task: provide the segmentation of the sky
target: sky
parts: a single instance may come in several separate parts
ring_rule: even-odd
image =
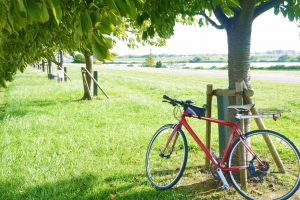
[[[227,39],[225,30],[219,30],[211,26],[206,27],[192,26],[185,26],[181,24],[176,24],[175,29],[174,36],[167,40],[167,45],[163,47],[151,47],[153,54],[178,54],[182,55],[195,54],[227,54]],[[281,15],[274,15],[273,10],[265,13],[255,19],[252,29],[251,48],[251,52],[265,52],[271,50],[294,50],[300,53],[300,29],[295,22],[291,22],[286,18]],[[123,42],[118,42],[114,50],[114,51],[120,55],[142,55],[149,54],[150,50],[150,46],[141,47],[137,49],[129,49]]]

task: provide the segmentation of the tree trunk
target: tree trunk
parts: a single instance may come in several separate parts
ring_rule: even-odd
[[[42,60],[42,71],[45,72],[45,62],[46,61]]]
[[[48,74],[51,74],[52,72],[52,64],[51,60],[48,60]]]
[[[235,17],[230,20],[226,29],[227,33],[228,51],[228,71],[229,89],[235,89],[235,83],[243,81],[250,90],[251,86],[250,78],[251,80],[250,71],[250,50],[253,16],[255,5],[255,0],[240,1],[242,7],[239,14]],[[228,111],[230,121],[235,121],[234,117],[236,113],[232,108]],[[250,121],[245,119],[244,124],[245,130],[250,130]],[[232,96],[229,100],[229,105],[236,105],[236,98]]]
[[[228,46],[228,66],[229,88],[231,89],[235,89],[235,83],[238,82],[244,81],[249,89],[251,88],[250,79],[250,52],[251,30],[251,25],[247,26],[240,26],[236,25],[235,27],[234,25],[227,30]]]
[[[242,24],[236,22],[232,22],[231,26],[227,29],[228,49],[228,65],[229,89],[235,89],[235,83],[238,82],[244,81],[248,88],[251,89],[251,85],[250,78],[251,80],[250,71],[250,51],[251,33],[252,23],[248,23]],[[233,116],[236,114],[234,110],[229,110],[229,120],[232,121],[234,120]],[[235,97],[231,97],[233,98],[229,98],[229,105],[235,105],[236,101]],[[245,124],[246,129],[249,129],[250,122],[246,121]]]
[[[91,91],[92,81],[91,77],[88,75],[86,75],[86,77],[88,88],[84,87],[84,94],[82,98],[84,100],[91,100],[90,95]],[[93,65],[93,56],[92,56],[87,53],[85,53],[84,56],[85,56],[86,68],[92,75]]]
[[[60,57],[59,62],[59,69],[63,69],[63,51],[61,50],[59,50],[59,59]]]

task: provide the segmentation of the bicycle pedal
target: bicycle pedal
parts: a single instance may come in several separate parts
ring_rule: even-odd
[[[223,173],[221,168],[217,168],[217,172],[221,180],[223,185],[222,184],[222,189],[226,190],[224,191],[229,191],[229,185]]]
[[[230,187],[228,186],[221,186],[221,188],[227,192],[231,191],[230,190]]]

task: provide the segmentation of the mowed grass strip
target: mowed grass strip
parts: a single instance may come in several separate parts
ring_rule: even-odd
[[[47,80],[47,74],[30,68],[23,74],[18,74],[15,80],[1,97],[0,118],[0,199],[215,199],[241,199],[235,192],[225,193],[217,187],[221,185],[212,179],[208,172],[203,170],[204,159],[203,155],[188,135],[189,150],[195,152],[200,156],[189,156],[188,167],[183,179],[173,190],[159,191],[153,188],[146,179],[144,164],[146,151],[149,140],[157,129],[164,124],[177,122],[173,117],[171,106],[161,102],[163,94],[182,99],[191,99],[199,105],[205,104],[205,94],[206,84],[213,83],[215,88],[226,88],[228,82],[222,78],[207,77],[192,75],[168,74],[133,71],[96,68],[99,72],[99,82],[111,97],[109,101],[99,92],[99,97],[92,101],[80,101],[83,89],[80,71],[80,65],[70,65],[67,70],[73,82],[61,83]],[[299,84],[292,84],[256,81],[252,83],[255,91],[255,102],[259,108],[268,108],[291,109],[292,113],[286,113],[277,123],[270,120],[265,120],[267,127],[288,136],[299,148],[300,140],[300,105]],[[205,133],[205,123],[192,122],[203,141]],[[213,126],[213,146],[217,149],[218,136],[217,131],[217,126]],[[216,118],[216,102],[214,101],[213,113]],[[251,129],[256,129],[254,122]]]

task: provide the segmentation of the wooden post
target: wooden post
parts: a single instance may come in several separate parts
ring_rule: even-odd
[[[64,67],[64,81],[67,82],[67,67]]]
[[[281,159],[271,139],[268,135],[263,135],[265,141],[268,147],[275,162],[278,168],[281,172],[284,172],[284,167]],[[257,125],[260,130],[266,130],[266,128],[264,124],[262,119],[260,118],[255,118],[255,121]],[[245,95],[244,96],[245,101],[247,104],[251,104],[253,103],[251,98],[249,96]],[[251,109],[252,116],[253,115],[257,115],[258,113],[255,106]]]
[[[85,69],[87,68],[82,67],[82,69],[84,69],[87,75],[88,74],[90,77],[96,84],[102,92],[107,98],[108,100],[109,98],[109,97],[106,93],[101,87],[99,84],[94,78],[91,73],[87,70]]]
[[[94,96],[98,96],[98,88],[96,83],[94,80],[93,85],[93,94]],[[98,82],[98,72],[97,71],[93,71],[93,75],[94,79]]]
[[[88,98],[87,96],[88,100],[89,100],[93,99],[92,98],[89,87],[87,83],[86,76],[86,70],[81,70],[82,74],[83,84],[85,88],[85,91],[88,91]]]
[[[213,89],[213,85],[209,84],[208,83],[206,93],[207,97],[206,108],[206,117],[210,118],[211,117],[212,109],[212,105]],[[206,122],[206,146],[209,151],[211,151],[211,122],[207,121]],[[205,167],[208,169],[210,165],[210,161],[208,157],[206,157],[205,160]]]
[[[237,82],[235,83],[236,95],[236,105],[243,105],[243,90],[244,86],[243,82]],[[240,166],[244,166],[246,162],[245,146],[241,145],[238,147],[238,152],[239,164]],[[240,173],[240,179],[242,188],[246,189],[247,187],[247,171],[245,170],[241,170]],[[239,128],[243,133],[244,131],[244,121],[241,119],[239,123]]]

